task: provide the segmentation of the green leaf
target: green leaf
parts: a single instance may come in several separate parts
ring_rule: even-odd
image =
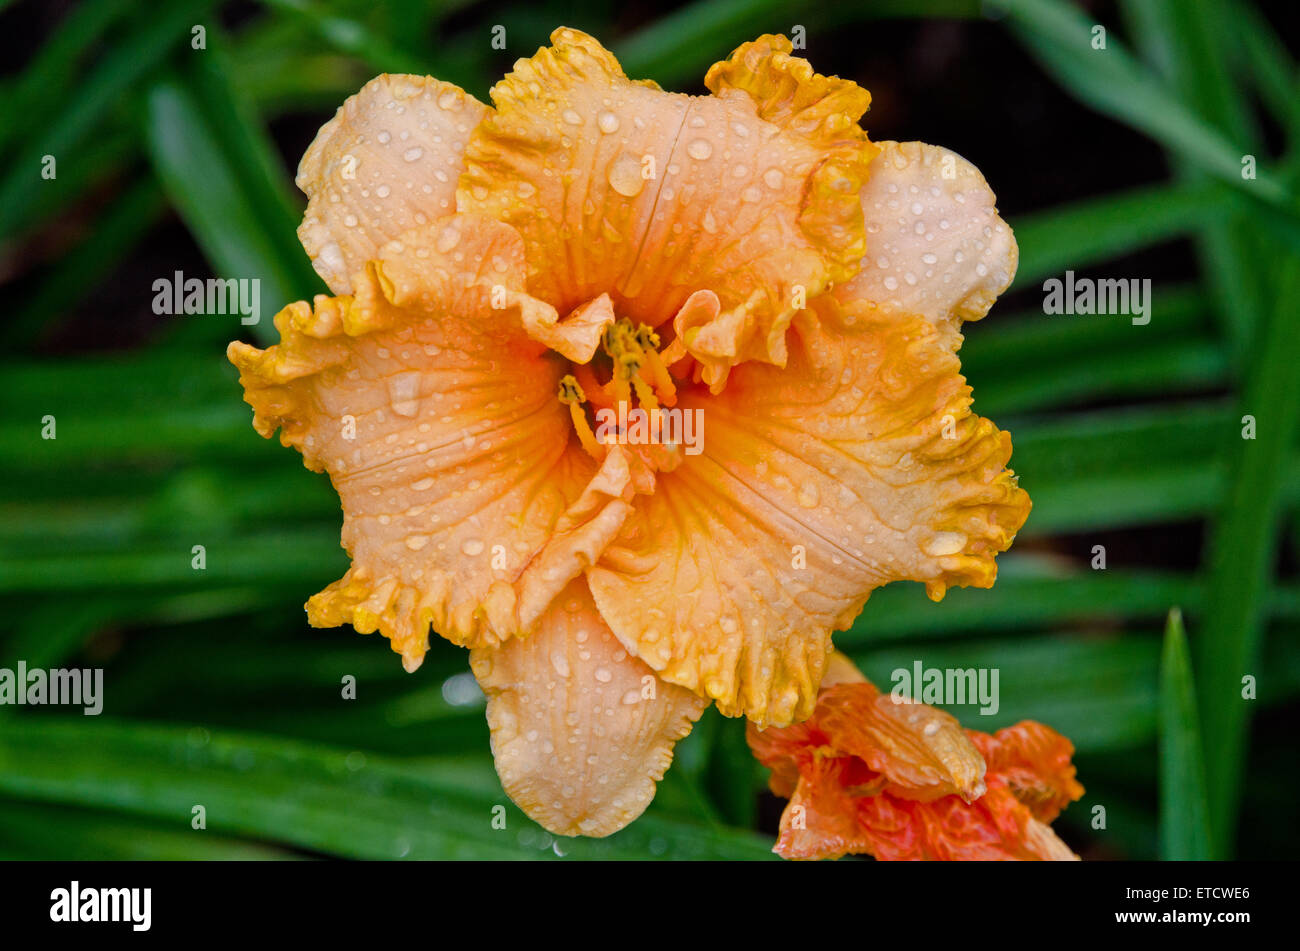
[[[31,861],[119,861],[142,860],[187,861],[237,861],[294,859],[299,857],[293,852],[246,842],[211,832],[197,833],[171,825],[93,810],[0,799],[0,859]]]
[[[1225,217],[1230,209],[1215,197],[1224,190],[1213,182],[1155,185],[1112,196],[1100,197],[1011,219],[1021,254],[1013,288],[1023,288],[1068,269],[1078,270],[1180,236]]]
[[[557,840],[526,819],[497,787],[487,764],[467,774],[463,764],[397,760],[362,752],[280,739],[138,723],[103,721],[93,724],[29,717],[0,723],[0,793],[25,800],[107,809],[154,820],[180,832],[189,829],[195,805],[203,805],[209,830],[349,858],[517,859],[553,857],[559,853],[586,858],[749,859],[770,857],[770,840],[747,832],[714,829],[648,814],[622,832],[601,840]],[[497,816],[505,819],[505,828],[493,828]]]
[[[271,318],[282,306],[321,290],[321,285],[301,248],[290,249],[284,233],[287,224],[278,202],[266,200],[267,189],[251,188],[246,177],[250,167],[237,156],[239,151],[249,155],[256,147],[244,137],[235,139],[246,147],[231,154],[221,132],[194,92],[175,79],[159,81],[150,89],[147,98],[148,123],[144,131],[148,152],[166,191],[219,277],[260,282],[260,312],[255,332],[264,342],[276,338]],[[207,318],[230,325],[226,336],[235,337],[241,327],[239,316]]]
[[[1286,204],[1289,195],[1281,181],[1263,169],[1255,181],[1245,182],[1240,175],[1242,148],[1188,109],[1134,59],[1113,34],[1107,34],[1105,49],[1093,49],[1093,23],[1079,10],[1059,0],[991,0],[993,8],[1006,11],[1013,32],[1019,36],[1042,66],[1079,100],[1109,116],[1127,124],[1187,158],[1229,186],[1249,189],[1272,203]]]
[[[1205,773],[1191,664],[1180,610],[1175,608],[1169,612],[1160,667],[1160,857],[1165,860],[1202,860],[1210,857],[1210,839]]]
[[[1171,87],[1188,107],[1236,143],[1240,151],[1262,157],[1252,107],[1228,69],[1230,56],[1227,40],[1233,34],[1223,26],[1230,16],[1219,0],[1203,0],[1194,4],[1157,0],[1127,0],[1125,8],[1134,19],[1139,48],[1165,75]],[[1261,251],[1257,228],[1243,215],[1213,223],[1196,237],[1198,251],[1231,341],[1235,359],[1239,362],[1264,309],[1267,281],[1259,266]],[[1192,182],[1205,179],[1203,171],[1176,151],[1169,158],[1180,179]]]
[[[1231,476],[1227,481],[1209,544],[1209,603],[1196,651],[1210,797],[1210,822],[1215,838],[1214,857],[1227,857],[1232,851],[1246,745],[1250,701],[1243,697],[1243,677],[1261,677],[1258,659],[1263,627],[1266,594],[1272,581],[1284,504],[1294,503],[1294,488],[1300,481],[1287,463],[1300,418],[1300,387],[1296,386],[1295,367],[1300,364],[1300,322],[1294,318],[1300,306],[1300,257],[1285,262],[1275,309],[1261,330],[1243,387],[1239,414],[1254,416],[1257,431],[1254,439],[1234,438],[1227,445]]]

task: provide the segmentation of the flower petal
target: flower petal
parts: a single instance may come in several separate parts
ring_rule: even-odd
[[[978,749],[966,735],[954,716],[926,704],[898,701],[866,682],[828,687],[820,694],[817,710],[817,724],[835,750],[857,757],[873,770],[887,778],[895,795],[925,801],[956,794],[969,803],[984,794],[985,762]]]
[[[685,114],[689,98],[627,79],[616,59],[591,36],[563,27],[552,34],[553,45],[517,62],[513,71],[490,90],[496,109],[474,131],[466,151],[466,170],[459,183],[458,202],[462,211],[478,211],[514,226],[526,241],[529,291],[565,313],[607,291],[621,305],[620,291],[636,260],[658,196],[657,181],[643,177],[643,169],[664,169]]]
[[[792,44],[784,37],[766,36],[738,48],[729,59],[714,65],[705,80],[716,96],[694,99],[666,172],[655,219],[643,242],[645,250],[629,293],[648,287],[663,298],[663,306],[675,311],[694,289],[705,288],[717,293],[722,310],[707,324],[674,322],[678,337],[703,368],[702,378],[716,392],[723,388],[730,366],[753,359],[784,366],[786,358],[785,333],[795,313],[809,300],[855,272],[866,245],[858,195],[876,148],[856,123],[871,102],[867,91],[848,81],[816,75],[806,61],[789,55]]]
[[[951,796],[930,802],[918,802],[881,795],[856,799],[859,833],[871,843],[864,851],[881,860],[995,861],[1022,860],[1071,860],[1077,858],[1049,827],[1037,821],[1002,788],[991,786],[988,792],[973,804],[964,803],[959,797]]]
[[[1049,728],[1027,721],[993,735],[961,730],[954,718],[925,704],[896,702],[859,676],[847,659],[836,653],[812,718],[788,727],[760,730],[749,723],[746,737],[757,759],[772,770],[770,786],[775,794],[789,798],[774,851],[789,859],[838,858],[846,854],[870,854],[881,860],[1067,860],[1077,858],[1047,824],[1065,804],[1083,795],[1069,762],[1070,744]]]
[[[731,365],[752,358],[783,364],[785,329],[804,301],[852,273],[864,250],[862,215],[857,195],[875,150],[856,124],[870,97],[855,85],[814,75],[805,62],[788,56],[789,41],[772,37],[745,46],[710,73],[716,97],[686,97],[628,80],[612,55],[587,35],[563,28],[552,35],[553,45],[517,66],[491,93],[498,110],[476,128],[466,153],[467,169],[457,194],[461,210],[477,210],[517,227],[528,245],[529,291],[564,312],[607,292],[619,314],[656,327],[677,313],[693,292],[715,292],[721,305],[708,323],[677,326],[685,347],[704,366],[703,380],[719,390]],[[752,69],[753,83],[739,74]]]
[[[836,289],[833,297],[847,305],[861,301],[893,313],[924,315],[936,324],[954,345],[963,320],[981,319],[1015,276],[1019,252],[1011,230],[997,214],[994,195],[983,176],[970,162],[946,149],[917,142],[882,142],[861,197],[867,232],[867,250],[857,275]]]
[[[705,702],[687,690],[659,681],[645,664],[628,655],[603,622],[581,579],[570,584],[548,609],[535,632],[496,649],[480,648],[471,653],[472,670],[489,698],[487,713],[497,770],[506,792],[528,815],[555,834],[603,837],[619,830],[642,813],[654,796],[655,785],[671,764],[673,744],[689,733]]]
[[[1010,438],[969,411],[970,391],[958,372],[960,365],[933,325],[921,316],[904,319],[876,313],[862,317],[851,332],[831,332],[806,313],[797,320],[786,370],[752,362],[736,368],[725,392],[714,398],[684,393],[679,405],[700,410],[705,421],[701,451],[670,473],[661,473],[653,497],[637,500],[627,527],[588,574],[596,601],[619,639],[665,678],[716,699],[723,714],[747,716],[762,725],[787,723],[811,714],[832,630],[849,626],[871,589],[897,579],[922,580],[935,600],[951,585],[991,586],[996,574],[994,556],[1007,548],[1029,511],[1029,499],[1008,469]]]
[[[454,216],[388,244],[359,276],[356,297],[318,298],[315,309],[296,303],[275,318],[283,341],[264,352],[237,342],[230,347],[260,432],[267,436],[281,426],[283,443],[300,449],[309,468],[328,471],[344,508],[343,542],[354,560],[347,575],[308,602],[309,619],[318,627],[350,623],[363,633],[381,630],[412,670],[426,651],[428,627],[463,645],[494,644],[534,622],[554,592],[598,554],[602,537],[612,537],[627,510],[628,475],[612,466],[598,481],[595,463],[572,441],[569,415],[556,397],[563,366],[525,332],[528,311],[546,307],[522,294],[522,245],[507,226],[471,216]]]
[[[409,230],[456,212],[455,185],[464,167],[463,152],[471,131],[489,110],[457,87],[429,77],[385,74],[373,79],[344,103],[332,119],[324,125],[300,162],[296,183],[309,197],[309,204],[298,234],[317,271],[336,295],[352,292],[352,279],[386,242]]]
[[[847,854],[872,853],[875,843],[873,837],[863,830],[859,821],[857,800],[848,793],[845,775],[851,765],[847,759],[836,757],[818,757],[809,763],[804,774],[799,778],[781,818],[778,839],[773,851],[789,860],[803,860],[839,858]]]
[[[1072,762],[1073,746],[1068,739],[1050,728],[1033,721],[1023,721],[1013,726],[1002,729],[991,735],[975,731],[967,731],[988,765],[989,772],[995,774],[1011,791],[1017,800],[1027,806],[1038,821],[1052,822],[1069,803],[1080,798],[1085,790],[1076,780],[1076,770]]]

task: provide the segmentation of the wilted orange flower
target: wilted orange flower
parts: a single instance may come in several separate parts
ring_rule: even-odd
[[[1067,804],[1083,796],[1071,760],[1074,748],[1065,737],[1034,721],[1025,721],[991,735],[962,728],[952,715],[924,704],[902,702],[877,690],[842,654],[833,654],[812,718],[793,726],[761,730],[751,723],[746,733],[755,756],[771,770],[770,789],[790,801],[783,813],[775,852],[789,859],[839,858],[846,854],[869,854],[881,860],[1067,860],[1077,858],[1048,825]]]
[[[708,71],[709,97],[690,97],[626,78],[614,57],[589,36],[565,28],[491,90],[494,109],[431,77],[381,75],[346,102],[304,155],[297,181],[310,199],[299,236],[335,296],[289,306],[274,319],[282,342],[264,351],[236,342],[229,348],[260,432],[301,450],[307,467],[328,472],[341,499],[350,571],[307,603],[311,624],[382,632],[410,671],[420,666],[432,630],[471,651],[472,669],[487,694],[493,749],[505,790],[536,820],[558,834],[608,835],[647,806],[679,740],[709,703],[761,725],[784,724],[811,714],[834,630],[849,625],[875,587],[896,579],[920,579],[936,599],[951,585],[988,586],[1030,503],[1009,470],[1010,437],[974,414],[956,355],[962,321],[980,318],[1014,275],[1017,248],[981,175],[959,156],[921,143],[871,143],[857,123],[870,97],[854,83],[815,74],[782,37],[762,36]],[[666,411],[659,439],[636,413]],[[691,443],[682,420],[700,421]]]

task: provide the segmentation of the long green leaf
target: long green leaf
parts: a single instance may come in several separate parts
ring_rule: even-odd
[[[1104,49],[1093,48],[1093,24],[1083,12],[1059,0],[991,0],[994,8],[1007,11],[1011,26],[1047,72],[1055,76],[1075,97],[1101,112],[1130,125],[1192,161],[1224,183],[1251,190],[1275,204],[1288,202],[1287,190],[1273,174],[1262,169],[1256,181],[1244,182],[1241,175],[1242,148],[1189,110],[1135,60],[1113,34],[1107,35]]]
[[[1230,450],[1230,477],[1211,539],[1209,553],[1209,604],[1197,650],[1210,797],[1210,822],[1215,838],[1214,857],[1226,857],[1232,851],[1247,737],[1250,700],[1244,696],[1243,679],[1262,677],[1258,662],[1263,625],[1265,594],[1272,579],[1284,503],[1295,503],[1288,494],[1300,481],[1286,463],[1300,417],[1300,387],[1296,386],[1295,369],[1300,363],[1300,322],[1294,318],[1300,305],[1300,257],[1287,261],[1274,312],[1260,334],[1246,378],[1240,411],[1255,418],[1256,438],[1233,440]]]
[[[481,782],[469,783],[453,764],[396,761],[358,751],[256,737],[138,723],[50,721],[42,717],[18,725],[0,723],[0,792],[20,799],[109,809],[160,821],[179,831],[190,828],[196,805],[204,808],[209,830],[352,858],[542,858],[562,853],[577,857],[608,858],[656,856],[667,859],[752,859],[769,857],[770,841],[746,832],[711,829],[648,815],[617,835],[598,840],[556,840],[529,822],[480,769]]]
[[[1163,860],[1196,860],[1209,858],[1210,848],[1206,783],[1194,683],[1181,613],[1176,609],[1169,612],[1160,667],[1160,853]]]

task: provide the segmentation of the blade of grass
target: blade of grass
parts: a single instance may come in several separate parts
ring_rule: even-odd
[[[148,91],[145,139],[150,157],[169,197],[220,277],[260,280],[260,321],[252,330],[264,342],[276,337],[270,318],[282,307],[320,288],[319,278],[306,275],[306,255],[287,251],[285,239],[274,237],[283,229],[284,221],[265,207],[260,195],[248,187],[238,162],[223,147],[220,130],[213,125],[202,104],[189,88],[175,80],[162,80]],[[241,325],[237,316],[226,318],[230,324],[229,336],[235,336]]]
[[[1284,206],[1290,200],[1283,183],[1268,170],[1260,170],[1257,180],[1245,183],[1241,176],[1242,148],[1188,109],[1134,59],[1112,34],[1107,36],[1104,50],[1092,48],[1093,25],[1083,12],[1059,0],[989,0],[992,7],[1007,13],[1011,28],[1045,69],[1079,100],[1102,113],[1131,126],[1191,161],[1224,183],[1236,188],[1248,188],[1268,201]]]
[[[1123,8],[1137,25],[1133,31],[1143,55],[1162,69],[1170,85],[1189,108],[1238,144],[1241,151],[1260,157],[1259,132],[1253,121],[1253,109],[1229,71],[1228,31],[1223,28],[1230,17],[1218,0],[1202,0],[1194,5],[1166,0],[1127,0]],[[1218,306],[1214,312],[1223,316],[1235,363],[1239,365],[1264,308],[1269,285],[1259,267],[1262,251],[1252,222],[1235,217],[1210,224],[1196,236],[1197,250]],[[1194,182],[1207,178],[1204,172],[1175,151],[1168,156],[1180,179]]]
[[[1207,602],[1203,580],[1191,574],[1146,571],[1115,565],[1104,571],[1073,572],[1048,576],[1028,571],[1013,553],[1000,557],[999,578],[992,589],[952,589],[939,604],[928,601],[921,584],[894,583],[873,593],[866,608],[849,630],[835,635],[835,643],[845,649],[919,638],[934,639],[962,634],[1004,632],[1015,627],[1073,624],[1084,622],[1154,619],[1164,615],[1170,603],[1182,603],[1193,617],[1201,615]],[[1268,614],[1282,618],[1300,618],[1300,586],[1292,585],[1274,588],[1267,603]]]
[[[1160,667],[1160,725],[1159,744],[1160,778],[1160,857],[1165,861],[1203,860],[1209,857],[1211,836],[1209,832],[1205,775],[1193,677],[1181,613],[1175,608],[1169,612]]]
[[[773,0],[700,0],[660,17],[614,46],[614,52],[630,77],[650,77],[667,86],[698,82],[706,69],[737,46],[765,32],[790,34],[792,26],[789,5]],[[980,14],[980,0],[876,0],[869,4],[845,4],[834,6],[801,8],[795,18],[809,30],[886,17],[944,18],[974,18]]]
[[[1214,183],[1198,182],[1151,186],[1101,198],[1094,198],[1011,220],[1020,250],[1020,262],[1012,289],[1027,287],[1068,268],[1075,270],[1184,235],[1228,215],[1228,209],[1213,197],[1223,190]]]
[[[297,859],[297,853],[246,842],[212,833],[199,835],[157,822],[144,821],[98,811],[29,803],[13,800],[0,800],[0,857],[8,860],[99,861],[157,860],[172,861],[237,861]]]
[[[132,0],[91,0],[70,9],[51,35],[17,78],[8,96],[4,121],[0,123],[0,148],[4,148],[17,137],[30,132],[41,117],[51,115],[62,102],[76,79],[79,67],[106,31],[134,5]]]
[[[554,839],[540,833],[497,789],[494,795],[457,782],[457,773],[432,764],[394,760],[349,750],[268,738],[139,723],[98,722],[95,726],[28,716],[21,725],[0,724],[0,792],[26,800],[100,808],[156,819],[180,829],[188,828],[194,805],[205,807],[208,827],[215,831],[352,858],[542,858]],[[648,814],[623,832],[602,840],[565,840],[560,850],[576,857],[607,858],[656,856],[668,859],[768,858],[770,841],[747,832],[711,829]],[[494,808],[499,806],[507,820],[505,829],[493,828]]]
[[[1211,826],[1214,836],[1213,856],[1222,858],[1232,854],[1246,745],[1250,703],[1243,698],[1243,677],[1262,675],[1258,663],[1262,633],[1265,594],[1272,580],[1283,508],[1288,500],[1286,488],[1297,485],[1297,476],[1285,465],[1300,418],[1300,387],[1295,386],[1295,367],[1300,364],[1300,324],[1294,317],[1300,306],[1300,257],[1287,260],[1274,312],[1261,331],[1244,383],[1241,413],[1257,419],[1257,438],[1230,441],[1230,477],[1211,536],[1209,552],[1209,603],[1196,654],[1200,677],[1200,707],[1203,712]]]
[[[1282,128],[1291,154],[1286,164],[1294,168],[1300,156],[1300,75],[1291,54],[1256,6],[1250,3],[1237,5],[1229,22],[1235,27],[1241,48],[1241,67],[1251,76],[1262,101]]]

